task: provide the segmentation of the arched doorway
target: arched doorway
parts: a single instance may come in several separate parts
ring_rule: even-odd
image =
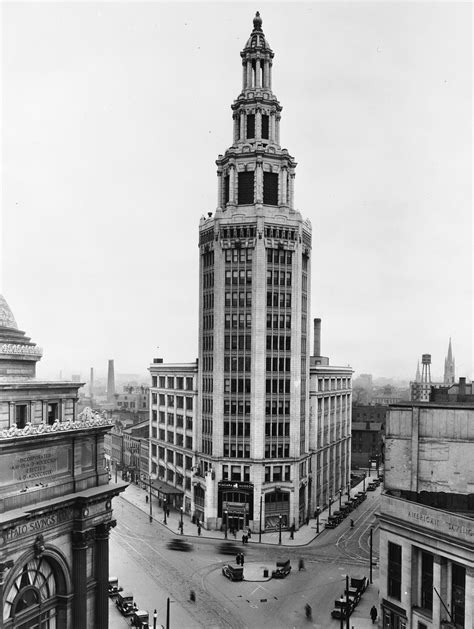
[[[60,574],[56,562],[49,560],[47,556],[42,555],[29,560],[15,575],[4,598],[3,615],[3,626],[7,629],[61,629],[66,626],[64,620],[64,607],[58,608],[58,596],[64,589],[64,576]]]

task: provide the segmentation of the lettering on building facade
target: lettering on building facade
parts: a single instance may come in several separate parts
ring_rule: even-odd
[[[17,526],[3,531],[2,534],[2,544],[42,531],[68,521],[72,519],[73,515],[73,508],[64,508],[43,516],[23,523]]]

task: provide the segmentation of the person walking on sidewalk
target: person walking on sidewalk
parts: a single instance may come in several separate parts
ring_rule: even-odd
[[[242,567],[244,564],[244,554],[242,553],[240,553],[240,563]]]
[[[239,565],[240,565],[240,557],[241,557],[240,553],[237,553],[236,558],[236,564]]]
[[[370,610],[370,616],[372,620],[372,624],[376,624],[375,623],[377,619],[378,613],[377,609],[375,605],[374,604]]]

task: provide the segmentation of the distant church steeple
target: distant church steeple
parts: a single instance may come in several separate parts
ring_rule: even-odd
[[[449,340],[448,353],[445,359],[444,374],[444,384],[450,385],[455,383],[455,361],[452,354],[452,350],[451,337]]]
[[[415,378],[415,382],[421,382],[420,365],[418,360],[416,374]]]

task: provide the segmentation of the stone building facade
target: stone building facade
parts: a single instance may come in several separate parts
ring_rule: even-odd
[[[56,627],[60,629],[91,627],[106,629],[108,625],[108,539],[110,528],[115,525],[112,514],[112,498],[124,489],[125,485],[109,486],[103,451],[104,435],[111,427],[105,418],[89,411],[77,415],[76,408],[80,383],[39,381],[35,379],[36,363],[41,358],[41,351],[17,326],[6,301],[0,297],[0,593],[2,601],[2,626],[6,629],[30,627]]]
[[[474,621],[474,481],[472,461],[474,442],[474,404],[457,405],[432,402],[390,406],[386,427],[386,437],[384,490],[380,507],[380,589],[383,629],[402,629],[410,627],[418,629],[462,628],[472,629]]]

